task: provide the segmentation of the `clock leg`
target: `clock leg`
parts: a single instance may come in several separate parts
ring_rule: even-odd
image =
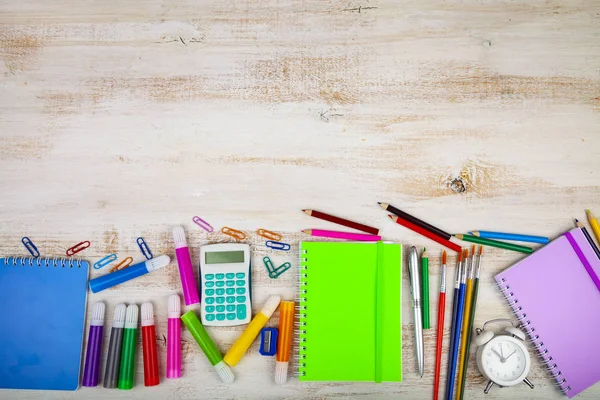
[[[494,383],[493,381],[489,380],[484,390],[484,393],[487,394],[488,394],[491,388],[493,387]]]
[[[534,386],[528,378],[526,378],[522,381],[525,383],[532,389],[534,389]]]

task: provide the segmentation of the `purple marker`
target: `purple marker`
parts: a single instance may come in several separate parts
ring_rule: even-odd
[[[181,226],[173,227],[173,234],[176,250],[176,254],[179,270],[182,287],[184,294],[184,301],[187,306],[200,303],[199,294],[193,272],[193,268],[184,229]]]
[[[90,328],[88,337],[88,341],[82,386],[93,387],[98,386],[98,381],[100,365],[103,330],[105,310],[105,304],[102,302],[96,302],[94,306]]]

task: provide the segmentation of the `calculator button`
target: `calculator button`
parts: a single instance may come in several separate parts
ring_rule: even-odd
[[[233,288],[227,288],[226,291],[227,295],[231,295],[235,294],[235,289]]]
[[[246,306],[244,305],[238,305],[237,308],[237,318],[242,320],[246,318]]]
[[[210,288],[214,287],[215,283],[211,281],[207,282],[205,282],[205,286],[208,288]]]
[[[237,294],[245,294],[246,290],[245,288],[237,288],[236,290]]]
[[[217,305],[219,306],[216,306],[216,311],[219,312],[224,312],[225,310],[225,306],[221,305]]]
[[[226,299],[227,303],[234,303],[235,301],[235,297],[233,296],[228,296]]]
[[[220,295],[224,295],[225,291],[224,289],[220,288],[221,289],[216,289],[216,294],[222,296]]]
[[[226,281],[226,286],[231,287],[235,285],[235,282],[232,280],[228,281]]]
[[[222,287],[224,286],[224,282],[222,281],[217,281],[216,284],[217,287]]]
[[[205,277],[206,280],[213,280],[214,278],[214,274],[206,274]]]
[[[215,311],[215,307],[213,306],[206,306],[205,309],[207,313],[211,313]]]
[[[227,279],[233,279],[235,275],[234,273],[227,273],[226,276]]]
[[[236,314],[232,313],[228,313],[227,315],[227,319],[230,320],[234,320],[236,318]]]
[[[217,297],[216,300],[217,304],[223,304],[225,302],[225,298],[223,297]]]
[[[245,277],[245,273],[236,273],[236,278],[239,279],[243,279]]]
[[[216,317],[218,321],[221,321],[225,320],[225,314],[221,313],[219,314],[217,314]]]
[[[234,312],[236,307],[234,306],[236,305],[227,305],[226,308],[227,311],[230,312]]]
[[[206,289],[205,292],[206,295],[209,296],[213,296],[215,291],[213,290],[215,289]]]
[[[245,281],[243,280],[237,280],[236,283],[237,286],[243,286],[245,285]]]
[[[208,321],[214,321],[215,317],[215,315],[211,314],[209,314],[205,316],[205,319]]]
[[[207,297],[205,300],[206,304],[210,305],[215,303],[215,298],[213,297]]]
[[[220,280],[224,278],[224,274],[220,273],[218,274],[216,274],[216,279],[219,279]]]
[[[246,297],[244,296],[237,296],[237,302],[240,303],[244,303],[246,301]]]

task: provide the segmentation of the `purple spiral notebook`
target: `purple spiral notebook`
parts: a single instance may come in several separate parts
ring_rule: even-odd
[[[571,398],[600,381],[600,350],[598,335],[600,331],[600,291],[594,282],[600,274],[600,261],[581,230],[577,228],[564,234],[530,256],[495,276],[496,281],[542,359],[563,392]]]

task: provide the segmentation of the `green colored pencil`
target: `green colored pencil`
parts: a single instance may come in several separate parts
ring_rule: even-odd
[[[461,234],[454,235],[457,239],[465,241],[482,245],[505,249],[519,252],[529,254],[533,252],[533,249],[530,247],[499,241],[490,239],[486,239],[479,237],[471,235]]]
[[[430,329],[430,325],[429,288],[429,277],[428,258],[425,247],[422,256],[422,315],[423,329]]]

